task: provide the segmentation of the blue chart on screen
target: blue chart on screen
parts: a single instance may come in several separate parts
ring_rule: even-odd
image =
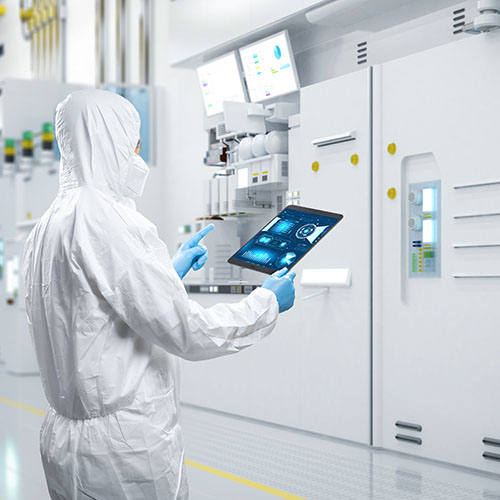
[[[281,55],[281,50],[279,46],[277,45],[276,44],[274,51],[274,52],[276,59],[280,59],[282,54]]]
[[[298,211],[299,210],[285,209],[268,224],[233,256],[234,259],[275,270],[292,266],[306,253],[333,227],[339,222],[339,218]]]

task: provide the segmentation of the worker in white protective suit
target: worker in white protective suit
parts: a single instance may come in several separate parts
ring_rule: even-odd
[[[149,168],[134,151],[139,141],[140,119],[134,107],[119,95],[100,90],[74,92],[58,106],[56,114],[56,134],[61,153],[60,188],[57,197],[29,236],[25,246],[24,269],[28,318],[35,344],[43,384],[50,406],[40,434],[42,459],[51,500],[168,500],[188,498],[182,435],[179,423],[178,358],[200,360],[235,353],[259,341],[273,331],[279,312],[292,306],[294,297],[293,273],[280,272],[267,279],[264,285],[236,304],[222,304],[206,309],[189,299],[180,279],[191,267],[200,268],[207,256],[199,234],[181,247],[172,260],[154,225],[137,212],[132,198],[141,194]]]

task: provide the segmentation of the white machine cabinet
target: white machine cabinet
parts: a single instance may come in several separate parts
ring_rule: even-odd
[[[375,445],[500,474],[500,101],[497,96],[500,85],[500,32],[471,37],[374,68],[374,247]]]
[[[370,440],[370,277],[371,239],[370,210],[371,192],[370,71],[366,70],[303,89],[301,93],[301,125],[290,133],[290,155],[300,152],[300,157],[291,158],[289,175],[290,189],[299,197],[301,205],[344,213],[345,219],[297,267],[296,303],[293,309],[280,316],[276,330],[265,342],[235,356],[197,363],[183,363],[182,384],[182,400],[186,402],[306,430],[368,444]],[[315,289],[299,286],[303,268],[349,268],[352,274],[352,286],[343,288],[332,288],[329,292],[307,300],[300,298],[321,292],[321,286]],[[241,298],[197,294],[191,297],[207,306],[219,301]],[[312,141],[342,135],[356,138],[318,147],[312,145]],[[313,162],[318,162],[319,168],[312,169]]]

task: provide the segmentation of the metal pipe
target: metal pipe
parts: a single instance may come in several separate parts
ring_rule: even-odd
[[[143,77],[145,85],[150,85],[151,81],[150,61],[151,53],[151,38],[152,34],[151,25],[152,9],[151,0],[143,0],[144,16],[144,72]]]
[[[105,4],[104,0],[96,0],[95,5],[95,30],[96,50],[95,54],[96,62],[96,84],[102,84],[105,80],[105,47],[106,47],[104,34],[105,30]]]

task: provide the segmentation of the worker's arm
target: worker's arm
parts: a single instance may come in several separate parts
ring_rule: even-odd
[[[92,282],[102,296],[121,319],[139,335],[162,347],[171,353],[190,360],[206,359],[236,352],[257,342],[270,333],[275,325],[279,312],[279,307],[275,292],[260,287],[238,303],[230,304],[219,304],[207,309],[189,299],[182,282],[172,264],[166,246],[158,237],[155,228],[137,213],[125,217],[109,208],[100,207],[94,202],[92,218],[85,212],[81,217],[83,228],[88,235],[83,239],[86,243],[75,251],[74,261],[83,271],[84,279]],[[100,227],[107,227],[105,235]],[[131,226],[130,220],[137,222]]]
[[[274,327],[278,316],[278,303],[274,292],[261,288],[256,290],[239,302],[231,304],[219,304],[209,308],[204,308],[197,303],[189,299],[180,279],[171,265],[159,265],[157,256],[146,253],[137,257],[132,261],[123,276],[106,298],[116,312],[135,332],[172,353],[186,359],[195,360],[207,359],[234,353],[259,341],[270,333]],[[169,256],[164,254],[162,260],[166,260]]]

